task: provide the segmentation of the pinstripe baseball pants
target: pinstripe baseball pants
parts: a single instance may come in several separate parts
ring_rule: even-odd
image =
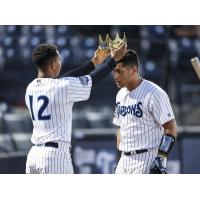
[[[70,152],[70,147],[71,145],[65,142],[57,142],[58,144],[58,148],[50,147],[46,147],[43,145],[37,146],[33,146],[28,154],[27,158],[26,167],[26,173],[29,174],[72,174],[74,173],[72,163]]]
[[[148,152],[143,153],[139,154],[130,155],[130,156],[125,155],[122,153],[116,169],[115,174],[149,174],[150,172],[150,167],[158,152],[156,147],[153,149],[149,149]]]

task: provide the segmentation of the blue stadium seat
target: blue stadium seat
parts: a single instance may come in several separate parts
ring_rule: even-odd
[[[16,53],[14,48],[7,48],[5,52],[6,58],[11,59],[15,59]]]
[[[66,35],[70,33],[69,28],[69,26],[63,25],[58,25],[54,27],[56,28],[56,33],[57,35],[61,35],[68,36]]]
[[[72,53],[70,49],[64,48],[66,49],[62,49],[61,48],[60,53],[62,60],[63,64],[68,64],[72,63],[73,58],[72,57],[73,54]]]
[[[3,44],[5,47],[9,47],[14,45],[14,39],[16,39],[10,36],[9,36],[5,38],[4,39]]]
[[[31,34],[34,35],[43,35],[44,33],[44,26],[38,25],[35,25],[31,26]]]
[[[88,37],[90,38],[86,38],[84,41],[84,46],[87,48],[97,48],[97,41],[92,37]]]
[[[185,37],[178,40],[176,40],[177,48],[177,61],[176,65],[178,70],[183,71],[188,71],[188,73],[192,72],[191,69],[191,65],[190,60],[192,57],[199,56],[199,52],[196,45],[195,46],[196,41],[194,39],[190,39],[190,38]],[[173,53],[174,52],[170,53],[173,54]]]
[[[25,48],[20,48],[19,55],[20,53],[21,58],[26,60],[27,59],[28,59],[30,63],[31,57],[31,49],[28,47],[23,47]]]
[[[56,38],[56,45],[60,48],[66,47],[67,46],[67,42],[68,42],[66,38],[67,37],[60,37]]]
[[[96,49],[98,46],[97,42],[99,41],[96,41],[93,37],[89,37],[85,39],[83,38],[78,39],[80,40],[80,48],[83,50],[92,49],[90,48]]]
[[[17,31],[17,26],[15,25],[7,25],[9,26],[5,26],[6,30],[6,34],[9,35],[16,35]]]
[[[70,46],[73,48],[80,47],[80,38],[78,36],[74,36],[70,38]]]
[[[198,54],[198,50],[196,48],[195,44],[195,40],[185,37],[183,38],[182,38],[178,40],[177,41],[178,47],[178,51],[179,55],[185,56],[188,57],[192,55]]]
[[[48,37],[49,36],[54,37],[56,31],[54,30],[56,29],[55,26],[51,25],[47,25],[49,26],[45,26],[44,31],[45,31],[45,35]]]
[[[29,46],[30,46],[30,44],[29,37],[26,35],[21,35],[18,39],[19,48],[20,47],[24,47],[22,48]]]
[[[32,37],[30,43],[31,41],[31,46],[36,47],[39,43],[40,45],[40,37]]]
[[[124,32],[129,40],[129,38],[130,38],[135,41],[139,40],[140,36],[140,30],[141,26],[137,25],[131,25],[133,26],[125,25],[115,25],[117,26],[113,26],[111,27],[112,31],[111,29],[111,34],[114,38],[115,36],[115,34],[118,33],[120,37],[122,37]]]
[[[164,59],[167,55],[168,51],[168,46],[169,32],[167,26],[164,26],[159,25],[155,26],[146,26],[142,27],[141,32],[141,48],[145,56],[156,58]]]
[[[47,36],[45,39],[45,42],[49,44],[56,44],[56,39],[55,38],[51,36]]]
[[[20,26],[20,35],[24,35],[29,36],[31,32],[31,26],[29,25],[25,25],[27,26]]]
[[[95,51],[94,49],[87,49],[85,52],[85,56],[87,59],[91,59],[94,55]]]
[[[150,80],[156,83],[159,83],[160,85],[160,80],[162,80],[162,70],[164,70],[165,66],[160,62],[162,61],[157,60],[153,60],[150,59],[143,61],[142,66],[143,77],[146,79]]]
[[[168,39],[169,35],[168,29],[167,26],[161,25],[153,25],[149,26],[145,26],[142,28],[146,29],[142,31],[144,31],[142,35],[140,35],[144,38],[146,38],[150,41],[153,42],[157,41],[155,42],[164,42]]]
[[[0,34],[3,35],[4,35],[6,30],[6,26],[5,25],[1,25],[0,28]],[[2,39],[4,38],[0,38],[0,40]]]

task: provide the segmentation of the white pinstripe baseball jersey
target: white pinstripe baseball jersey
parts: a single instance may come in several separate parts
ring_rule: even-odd
[[[79,78],[69,77],[59,79],[45,78],[37,78],[32,81],[28,86],[26,91],[25,100],[33,121],[33,134],[31,140],[33,144],[42,144],[51,141],[61,141],[71,143],[72,112],[72,107],[74,102],[83,101],[89,99],[92,82],[91,78],[88,74],[87,76],[77,77]]]
[[[164,130],[162,126],[165,122],[169,121],[174,118],[174,115],[170,103],[168,96],[164,90],[163,90],[157,85],[150,81],[143,79],[140,85],[134,90],[130,91],[126,88],[122,88],[118,93],[116,99],[116,107],[113,122],[115,125],[120,126],[120,139],[119,150],[128,152],[135,150],[146,149],[150,149],[159,146],[161,139],[163,133],[164,135]]]

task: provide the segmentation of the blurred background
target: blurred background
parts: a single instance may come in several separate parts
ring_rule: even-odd
[[[153,81],[164,89],[169,95],[179,128],[179,136],[176,144],[169,157],[168,167],[169,173],[200,173],[200,157],[197,155],[200,150],[200,83],[190,63],[191,58],[200,55],[200,26],[166,26],[162,25],[146,26],[129,26],[123,25],[107,26],[94,26],[90,25],[82,26],[13,26],[8,26],[0,26],[0,173],[25,173],[25,164],[27,154],[32,145],[30,141],[32,130],[32,123],[27,109],[25,105],[24,96],[27,85],[37,76],[37,71],[31,59],[32,50],[39,44],[43,42],[56,44],[59,48],[63,63],[61,75],[79,66],[93,57],[94,52],[98,46],[98,34],[105,36],[108,32],[111,38],[115,39],[115,33],[118,33],[122,37],[125,31],[128,41],[128,47],[137,51],[139,55],[141,64],[140,69],[140,73],[143,78]],[[112,73],[92,92],[89,101],[76,103],[73,110],[72,155],[75,173],[113,173],[113,169],[116,163],[116,127],[112,124],[115,102],[115,98],[118,91],[113,79]]]

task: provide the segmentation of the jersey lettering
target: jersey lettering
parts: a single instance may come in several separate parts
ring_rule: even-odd
[[[43,114],[49,103],[49,100],[47,96],[42,95],[38,97],[38,101],[43,100],[43,104],[41,106],[38,111],[38,120],[49,120],[51,119],[51,115],[50,114],[48,115],[43,115]],[[35,120],[35,117],[33,111],[33,96],[31,95],[29,95],[30,107],[32,119]]]
[[[43,113],[47,107],[49,103],[49,100],[47,96],[42,95],[38,97],[38,101],[43,100],[43,103],[38,112],[38,120],[50,120],[51,119],[51,115],[50,114],[45,116],[44,117]]]
[[[134,115],[135,116],[139,118],[143,116],[142,103],[143,102],[139,102],[136,104],[131,105],[127,106],[120,106],[120,102],[117,102],[116,107],[116,111],[118,118],[120,114],[121,115],[124,117],[128,114]]]

